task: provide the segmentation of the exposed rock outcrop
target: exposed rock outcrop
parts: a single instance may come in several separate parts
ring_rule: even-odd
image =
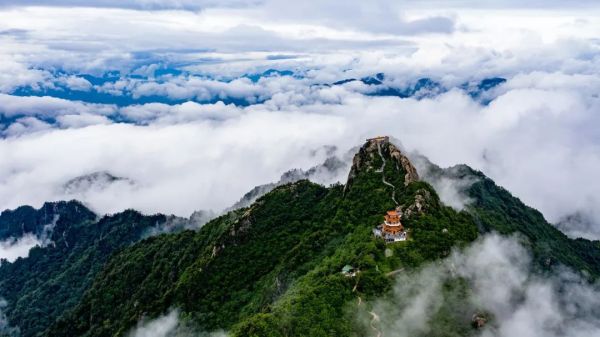
[[[348,178],[348,186],[360,171],[376,171],[381,168],[379,151],[381,151],[382,156],[384,160],[390,160],[388,164],[393,166],[404,175],[404,187],[413,182],[418,181],[419,177],[416,169],[406,155],[404,155],[400,149],[390,142],[389,137],[379,137],[368,139],[364,145],[359,149],[358,153],[354,156],[352,166]]]
[[[402,205],[398,207],[398,212],[401,214],[402,218],[410,218],[411,216],[423,214],[426,211],[430,204],[432,199],[431,193],[425,189],[419,189],[416,193],[413,202],[407,205]]]

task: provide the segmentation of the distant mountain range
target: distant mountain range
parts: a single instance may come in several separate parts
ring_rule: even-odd
[[[186,75],[175,69],[168,70],[156,73],[156,77],[151,77],[131,74],[122,76],[117,72],[109,72],[100,76],[85,75],[75,76],[90,83],[85,89],[71,88],[65,83],[57,82],[50,87],[18,87],[9,94],[17,96],[47,96],[51,97],[96,104],[107,104],[121,107],[151,103],[178,104],[190,101],[200,103],[212,103],[221,102],[238,106],[247,106],[264,102],[271,97],[254,96],[248,98],[248,95],[236,97],[222,93],[213,97],[201,99],[193,95],[189,97],[179,98],[157,95],[136,95],[124,89],[117,93],[100,89],[103,85],[114,84],[123,79],[143,83],[151,83],[164,84],[173,75]],[[397,79],[390,78],[382,72],[361,78],[351,78],[343,79],[330,83],[315,84],[315,86],[337,86],[359,81],[368,86],[368,90],[363,94],[371,96],[389,96],[420,99],[435,97],[452,89],[431,78],[425,77],[410,81],[401,85],[397,83]],[[456,89],[463,91],[481,104],[489,104],[495,97],[493,90],[507,81],[500,77],[489,77],[478,81],[466,82],[460,85]],[[264,72],[244,75],[238,78],[249,79],[253,84],[264,78],[283,77],[302,79],[302,76],[288,70],[269,69]],[[143,121],[137,121],[117,111],[105,116],[113,121],[127,123],[143,123]],[[0,124],[9,125],[20,118],[27,117],[23,114],[12,114],[8,117],[0,112]],[[54,116],[39,114],[34,117],[52,125],[57,121]],[[234,79],[216,79],[208,77],[197,77],[206,80],[227,83]]]
[[[91,173],[75,177],[64,183],[62,188],[64,193],[72,195],[85,193],[91,190],[103,190],[116,183],[124,183],[130,185],[135,185],[135,182],[129,178],[116,176],[107,171],[97,171]]]
[[[382,73],[378,74],[358,79],[351,78],[338,81],[333,83],[333,85],[342,85],[356,81],[359,81],[374,88],[368,95],[375,96],[392,96],[404,98],[414,97],[418,99],[434,97],[446,92],[451,88],[444,87],[441,83],[429,78],[421,78],[408,85],[401,87],[396,86],[392,81],[386,81],[386,75]],[[492,97],[486,97],[486,93],[498,86],[506,82],[506,79],[498,77],[484,78],[478,82],[468,82],[457,87],[461,90],[465,91],[468,95],[484,104],[488,104]]]

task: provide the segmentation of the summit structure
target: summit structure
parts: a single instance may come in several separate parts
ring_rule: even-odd
[[[385,214],[383,223],[376,227],[373,231],[376,236],[381,237],[388,243],[403,241],[407,240],[407,234],[401,222],[401,215],[402,213],[397,210],[390,210]]]

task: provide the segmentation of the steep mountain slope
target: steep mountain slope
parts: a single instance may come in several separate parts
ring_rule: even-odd
[[[4,236],[17,236],[29,233],[42,233],[47,236],[47,244],[43,247],[38,246],[31,249],[27,258],[20,258],[12,263],[4,261],[0,266],[0,294],[6,301],[7,306],[2,310],[10,323],[19,327],[21,336],[35,336],[44,330],[67,310],[75,306],[107,260],[114,252],[140,240],[145,231],[165,221],[165,216],[144,216],[134,211],[128,211],[96,220],[95,214],[78,202],[69,202],[47,203],[38,211],[30,207],[22,207],[12,211],[4,211],[0,217],[0,229]]]
[[[95,219],[95,215],[81,204],[76,202],[59,202],[57,203],[45,203],[41,209],[37,210],[29,206],[23,206],[13,210],[7,210],[0,213],[0,240],[5,240],[9,238],[17,238],[27,234],[33,234],[40,237],[51,232],[56,224],[75,223],[79,223],[88,220]]]
[[[144,317],[157,317],[172,308],[180,308],[183,321],[205,331],[227,329],[235,336],[305,336],[356,335],[362,330],[351,317],[356,313],[348,307],[357,304],[359,297],[377,296],[389,289],[393,280],[385,274],[403,267],[407,268],[448,255],[453,246],[465,244],[477,237],[476,225],[468,214],[457,212],[441,204],[434,190],[426,183],[417,180],[416,172],[406,157],[390,142],[373,140],[366,143],[355,157],[347,186],[326,187],[303,181],[279,187],[258,200],[252,207],[228,214],[209,223],[197,232],[189,232],[153,237],[126,249],[111,260],[74,311],[47,331],[47,336],[103,336],[124,334]],[[410,240],[389,246],[372,235],[372,229],[380,223],[385,212],[396,207],[392,195],[407,214],[402,223],[410,230]],[[351,278],[341,274],[342,267],[348,264],[360,269],[359,277]],[[447,328],[462,332],[469,323],[455,320],[456,324]]]
[[[497,185],[482,173],[464,165],[442,169],[426,160],[423,156],[419,159],[426,162],[422,173],[426,180],[431,181],[434,185],[441,177],[454,181],[466,181],[468,184],[457,184],[462,187],[462,192],[470,201],[467,205],[467,209],[474,217],[482,232],[495,231],[502,234],[518,233],[527,238],[529,246],[541,270],[554,266],[564,265],[584,273],[594,279],[600,277],[600,242],[583,239],[571,239],[548,222],[539,211],[527,206],[503,188]]]

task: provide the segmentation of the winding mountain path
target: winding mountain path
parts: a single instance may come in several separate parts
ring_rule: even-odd
[[[384,168],[385,170],[386,161],[382,153],[381,147],[381,143],[377,141],[378,153],[383,162],[382,167],[376,172],[381,172],[382,174],[382,182],[386,185],[391,187],[393,191],[392,194],[392,199],[397,206],[399,204],[398,203],[395,198],[395,186],[387,181],[385,179],[385,175]]]
[[[368,311],[372,318],[369,324],[371,329],[375,332],[376,336],[377,337],[382,337],[383,333],[375,326],[375,323],[380,321],[380,319],[378,315],[372,311]],[[358,297],[358,306],[359,306],[363,303],[362,298],[359,294]],[[356,292],[357,287],[358,283],[358,278],[352,292]]]
[[[393,271],[387,273],[386,276],[388,277],[392,277],[399,273],[404,271],[404,268],[399,268],[401,269],[397,269]]]
[[[382,332],[376,327],[375,327],[374,323],[380,321],[380,319],[378,315],[371,311],[369,313],[371,314],[372,318],[370,324],[371,329],[376,332],[376,336],[378,337],[382,337]]]

